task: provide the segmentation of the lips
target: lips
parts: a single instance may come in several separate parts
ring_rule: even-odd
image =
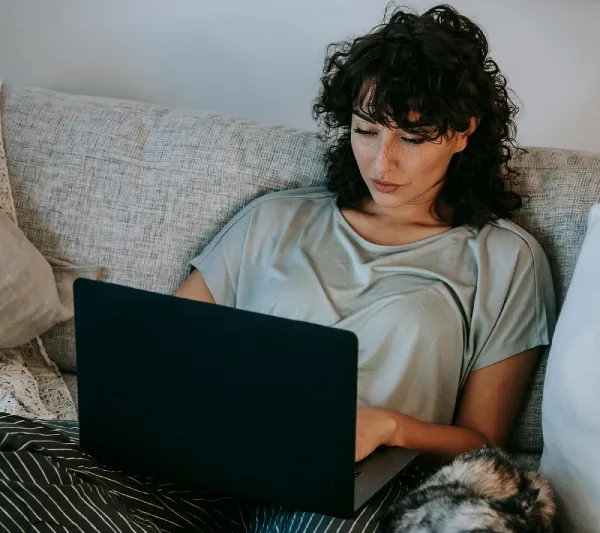
[[[400,186],[392,183],[378,180],[372,180],[375,188],[380,192],[382,193],[389,194],[395,192]]]

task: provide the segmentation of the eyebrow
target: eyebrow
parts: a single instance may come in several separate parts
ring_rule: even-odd
[[[353,114],[366,121],[373,124],[377,124],[377,122],[374,118],[369,115],[368,115],[360,110],[359,111],[358,109],[353,111]]]

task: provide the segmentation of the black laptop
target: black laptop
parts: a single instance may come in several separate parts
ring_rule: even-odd
[[[357,392],[358,339],[352,332],[149,292],[80,278],[75,283],[75,314],[81,446],[104,465],[204,488],[222,489],[242,497],[273,502],[295,509],[349,518],[417,456],[415,452],[397,448],[381,448],[359,464],[354,463]]]

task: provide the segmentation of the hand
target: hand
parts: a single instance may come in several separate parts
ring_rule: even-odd
[[[396,419],[385,409],[375,407],[359,408],[357,414],[355,455],[355,461],[360,461],[372,453],[375,449],[381,445],[389,444],[392,440],[397,428]]]

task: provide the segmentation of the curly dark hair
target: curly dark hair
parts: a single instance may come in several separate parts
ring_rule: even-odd
[[[466,149],[453,155],[443,185],[433,205],[437,217],[455,227],[465,225],[481,227],[491,220],[511,217],[522,205],[522,199],[511,187],[518,174],[508,163],[517,152],[515,117],[519,110],[508,93],[506,80],[495,61],[488,57],[488,42],[480,27],[448,5],[439,5],[420,15],[404,8],[388,9],[392,14],[369,33],[353,40],[330,45],[321,80],[322,87],[313,107],[313,115],[322,125],[331,142],[326,153],[328,188],[335,193],[339,207],[359,207],[371,195],[360,174],[350,143],[352,112],[358,107],[381,124],[390,127],[394,124],[407,132],[422,135],[431,141],[468,130],[472,116],[477,120],[477,129],[470,137]],[[451,207],[445,219],[441,214],[443,206]]]

